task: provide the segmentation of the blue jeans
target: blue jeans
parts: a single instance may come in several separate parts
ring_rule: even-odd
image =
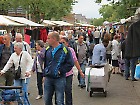
[[[24,105],[29,105],[28,102],[28,87],[30,79],[31,78],[26,78],[26,82],[25,84],[25,79],[22,79],[14,80],[14,86],[22,86],[22,91],[23,95],[22,99],[24,103]],[[18,90],[18,91],[20,95],[20,90]]]
[[[79,71],[78,73],[78,77],[79,85],[85,85],[85,78],[83,78],[81,77]],[[84,74],[85,74],[85,68],[86,64],[85,63],[81,63],[83,64],[80,64],[81,69]]]
[[[130,69],[131,71],[131,77],[133,81],[134,79],[135,70],[136,64],[138,59],[136,58],[132,58],[130,59],[125,59],[125,79],[129,79],[128,78],[130,75]]]
[[[72,85],[73,75],[69,75],[71,76],[66,77],[66,83],[65,96],[65,105],[73,105],[72,96]]]
[[[66,77],[61,77],[56,79],[48,77],[45,77],[44,86],[44,95],[45,105],[53,105],[52,102],[52,98],[55,91],[56,97],[56,101],[57,105],[64,105],[64,95],[66,83]]]

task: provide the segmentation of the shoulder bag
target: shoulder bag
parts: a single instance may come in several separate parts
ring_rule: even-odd
[[[19,79],[21,76],[21,69],[20,65],[22,54],[21,54],[19,62],[19,65],[17,70],[15,70],[15,80]]]

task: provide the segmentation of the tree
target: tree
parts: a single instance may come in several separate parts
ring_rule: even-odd
[[[8,0],[1,0],[0,3],[0,14],[3,15],[7,15],[9,9],[11,5]]]
[[[120,0],[117,2],[114,1],[116,0],[112,0],[112,2],[110,4],[104,5],[101,7],[99,11],[101,15],[102,15],[105,20],[110,21],[117,21],[123,18],[128,18],[130,16],[134,15],[135,12],[138,7],[140,7],[140,3],[139,0]]]
[[[45,19],[53,19],[51,18],[58,19],[62,19],[60,18],[66,15],[71,12],[72,6],[72,4],[76,1],[70,0],[1,0],[0,3],[1,7],[0,5],[0,10],[4,11],[3,13],[7,14],[5,13],[11,8],[15,9],[15,10],[20,6],[26,11],[30,14],[31,14],[33,18],[34,18],[36,22],[40,21],[40,16],[42,13],[45,17]]]
[[[103,18],[99,18],[97,19],[95,18],[91,20],[91,24],[95,26],[102,26],[103,24],[103,20],[104,22]]]

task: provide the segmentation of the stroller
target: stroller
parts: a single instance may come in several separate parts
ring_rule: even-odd
[[[17,105],[24,105],[22,99],[21,100],[22,94],[23,93],[19,93],[18,90],[22,91],[22,87],[20,86],[0,86],[0,105],[10,105],[11,102],[15,102],[19,104]],[[26,95],[25,96],[25,97],[28,103],[28,105],[30,105],[29,101]]]
[[[89,93],[89,94],[91,98],[93,94],[96,93],[103,93],[106,98],[107,96],[107,85],[109,80],[107,79],[109,79],[108,74],[109,67],[107,63],[105,66],[97,66],[99,67],[95,66],[97,67],[93,66],[95,67],[86,68],[85,76],[86,88]]]

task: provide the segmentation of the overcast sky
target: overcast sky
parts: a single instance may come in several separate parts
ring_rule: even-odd
[[[100,8],[102,4],[104,4],[108,3],[107,0],[102,0],[104,1],[100,4],[98,4],[94,2],[96,0],[76,0],[79,2],[77,3],[73,6],[73,13],[80,14],[81,14],[87,17],[88,18],[97,18],[101,17],[99,14],[99,8]]]

